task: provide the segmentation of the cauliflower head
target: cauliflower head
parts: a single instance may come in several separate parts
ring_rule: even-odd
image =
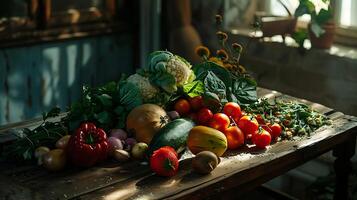
[[[130,76],[127,79],[128,82],[132,83],[138,87],[139,89],[144,102],[148,102],[158,94],[159,94],[160,90],[156,87],[152,85],[147,77],[144,77],[138,74],[134,74]]]
[[[184,59],[167,51],[155,51],[149,55],[149,62],[148,60],[149,65],[146,71],[150,80],[156,85],[162,88],[167,92],[172,93],[177,90],[177,86],[181,86],[187,83],[191,82],[195,79],[195,75],[191,69],[191,64]]]

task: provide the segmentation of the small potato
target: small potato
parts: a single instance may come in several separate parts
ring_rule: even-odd
[[[202,151],[195,156],[192,161],[192,166],[194,171],[201,174],[207,174],[214,170],[220,162],[220,159],[213,152],[207,151]]]
[[[133,147],[131,152],[133,157],[140,160],[144,158],[145,154],[146,153],[148,149],[148,145],[145,143],[142,142],[135,144]]]
[[[124,162],[130,159],[130,155],[127,151],[119,149],[117,149],[116,151],[115,149],[113,156],[117,161]]]

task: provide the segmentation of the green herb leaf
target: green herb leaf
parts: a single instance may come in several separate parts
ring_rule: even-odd
[[[205,89],[204,85],[202,81],[198,80],[199,81],[194,81],[190,83],[184,85],[183,88],[183,92],[187,95],[192,98],[198,96],[202,95],[204,93]]]

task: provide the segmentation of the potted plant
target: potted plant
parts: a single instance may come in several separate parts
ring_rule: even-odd
[[[299,5],[295,12],[295,16],[298,17],[307,14],[311,16],[311,20],[308,27],[309,37],[313,48],[327,49],[331,47],[334,39],[335,31],[335,24],[333,20],[333,15],[329,0],[321,0],[321,3],[326,4],[328,8],[321,8],[318,12],[315,5],[311,0],[300,0]]]

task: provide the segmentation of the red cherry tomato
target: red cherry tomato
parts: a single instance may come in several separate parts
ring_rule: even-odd
[[[197,97],[190,98],[189,101],[191,108],[193,111],[197,111],[204,107],[204,103],[203,98],[202,96],[195,96]]]
[[[253,134],[252,139],[253,143],[257,146],[256,147],[263,149],[267,147],[271,142],[271,135],[266,130],[262,129],[258,132],[259,133]]]
[[[228,128],[230,124],[230,120],[228,116],[222,113],[215,113],[212,118],[209,122],[209,126],[215,129],[219,130],[223,132]]]
[[[207,108],[202,108],[198,111],[197,115],[198,121],[199,124],[204,125],[206,124],[212,119],[213,115],[212,111]]]
[[[259,125],[257,121],[254,117],[249,115],[242,116],[238,123],[238,127],[242,130],[245,135],[252,134],[253,134],[258,130],[259,126]]]
[[[282,130],[281,126],[277,123],[274,123],[274,124],[270,126],[271,132],[270,132],[273,139],[274,137],[274,139],[280,136],[282,131]]]
[[[226,103],[223,109],[223,113],[224,113],[228,116],[233,118],[235,121],[240,119],[239,118],[241,117],[241,110],[240,106],[236,103],[232,102],[227,102],[229,103]]]
[[[245,137],[242,131],[236,126],[232,126],[228,128],[224,131],[224,133],[226,136],[228,144],[228,149],[236,149],[242,145],[244,144],[245,138]]]
[[[191,110],[189,102],[185,99],[180,99],[175,103],[174,107],[175,111],[177,111],[180,115],[181,116],[185,116],[185,115],[189,114],[190,110]]]

